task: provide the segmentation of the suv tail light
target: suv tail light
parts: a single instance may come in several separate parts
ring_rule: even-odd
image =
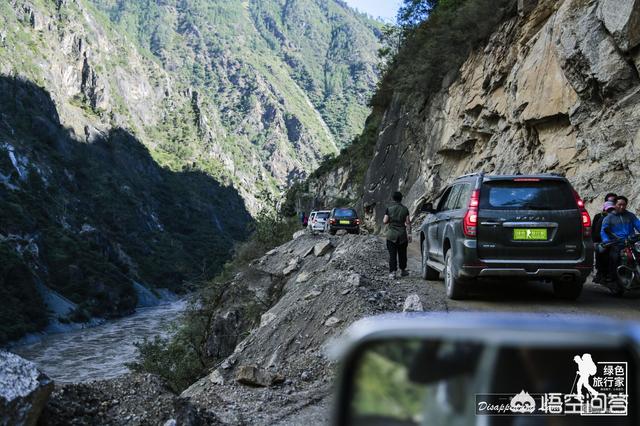
[[[331,223],[329,224],[335,224],[336,222],[337,221],[333,218],[331,218],[329,222]]]
[[[472,193],[469,201],[469,205],[466,213],[463,220],[463,232],[466,237],[476,238],[477,234],[478,211],[479,201],[479,197],[480,193],[479,189],[475,189]]]
[[[355,223],[356,225],[360,225],[360,219],[355,219]]]
[[[583,234],[584,237],[591,237],[591,219],[589,215],[584,206],[584,203],[577,192],[573,189],[573,193],[576,204],[580,212],[582,224]]]

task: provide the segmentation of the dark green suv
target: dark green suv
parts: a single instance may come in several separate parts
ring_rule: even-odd
[[[472,174],[459,177],[442,192],[435,206],[431,203],[424,204],[423,211],[429,213],[420,229],[423,279],[434,280],[443,274],[448,297],[452,299],[463,299],[477,278],[551,280],[556,295],[561,298],[576,299],[592,269],[593,259],[593,245],[590,233],[591,220],[582,200],[566,178],[553,174],[530,175],[496,175]]]
[[[327,231],[332,235],[335,235],[338,230],[345,230],[351,234],[359,234],[360,220],[355,209],[351,208],[333,208],[330,213],[325,226]]]

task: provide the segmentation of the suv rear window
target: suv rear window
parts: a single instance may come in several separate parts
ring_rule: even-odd
[[[335,212],[335,217],[345,217],[349,218],[356,217],[356,212],[352,209],[336,209]]]
[[[328,212],[320,212],[316,214],[316,219],[326,219],[328,218],[330,213]]]
[[[531,181],[490,181],[483,184],[480,197],[480,209],[529,210],[568,210],[577,208],[576,204],[569,185],[565,182],[552,180]]]

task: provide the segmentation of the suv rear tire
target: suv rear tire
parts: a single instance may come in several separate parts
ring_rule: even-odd
[[[455,272],[453,266],[453,258],[452,251],[451,249],[447,251],[445,257],[445,261],[444,278],[446,291],[448,299],[457,300],[461,300],[467,297],[467,293],[465,287],[465,283],[461,280],[455,276]]]
[[[427,264],[428,254],[428,248],[426,240],[422,244],[422,278],[426,280],[434,281],[439,279],[440,272],[433,268],[432,268]]]
[[[576,300],[580,295],[582,291],[583,287],[584,281],[580,279],[575,279],[570,281],[553,280],[553,285],[554,295],[558,298],[566,300]]]

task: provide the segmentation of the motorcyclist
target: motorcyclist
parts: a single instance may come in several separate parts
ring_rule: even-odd
[[[619,264],[620,252],[623,246],[625,239],[640,231],[640,220],[632,213],[627,211],[628,199],[623,196],[617,196],[615,204],[615,210],[604,218],[601,231],[601,236],[603,243],[614,243],[609,250],[609,273],[607,278],[607,282],[615,281],[617,275],[616,271]]]
[[[593,240],[596,246],[595,260],[596,274],[593,280],[596,283],[601,283],[608,275],[608,259],[609,255],[608,250],[602,244],[601,231],[604,218],[610,213],[615,210],[615,199],[618,195],[607,194],[607,196],[601,212],[595,215],[592,222],[592,232]]]

